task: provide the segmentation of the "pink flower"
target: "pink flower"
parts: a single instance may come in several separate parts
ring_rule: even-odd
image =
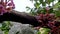
[[[1,0],[0,5],[0,15],[4,15],[2,14],[5,13],[15,8],[15,4],[14,4],[13,0],[7,0],[9,1],[5,0],[5,3],[4,0]],[[11,1],[10,3],[8,2]]]

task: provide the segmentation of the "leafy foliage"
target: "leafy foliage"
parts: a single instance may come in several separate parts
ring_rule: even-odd
[[[8,33],[10,29],[10,25],[11,27],[10,21],[6,21],[2,23],[2,27],[0,27],[1,30],[4,31],[4,34],[8,34]]]
[[[53,33],[53,34],[57,34],[57,32],[59,32],[58,30],[59,30],[59,26],[60,26],[60,0],[58,0],[58,2],[55,5],[54,2],[55,0],[32,0],[32,2],[34,2],[34,6],[33,9],[30,8],[30,10],[32,10],[32,11],[30,11],[30,14],[33,14],[35,16],[36,15],[36,16],[39,16],[36,18],[39,21],[39,23],[42,23],[40,27],[46,27],[50,29],[43,28],[43,30],[45,30],[45,32],[43,34],[48,34],[49,31],[51,31],[50,34]],[[41,32],[38,31],[38,34],[41,34]],[[49,5],[52,3],[52,6]],[[48,30],[51,29],[51,30]],[[48,4],[46,5],[46,4]],[[48,6],[47,6],[48,5]],[[33,11],[33,12],[32,11]],[[51,31],[52,30],[52,31]],[[60,34],[60,33],[59,34]]]
[[[41,28],[38,30],[42,33],[40,34],[48,34],[50,31],[50,29],[46,28]]]
[[[33,8],[31,8],[30,7],[27,9],[28,10],[30,11],[30,14],[32,14],[32,15],[37,15],[37,14],[40,14],[41,12],[44,13],[44,14],[47,13],[47,10],[46,7],[49,7],[50,9],[49,9],[49,13],[54,13],[57,17],[56,10],[59,10],[60,9],[60,2],[59,2],[60,0],[58,0],[58,2],[55,5],[54,2],[55,0],[29,0],[31,1],[34,2],[34,7]],[[54,5],[50,6],[51,2]],[[60,13],[59,11],[57,11],[57,13],[59,12]],[[46,4],[48,4],[46,5]],[[47,5],[49,5],[47,6]],[[60,15],[60,14],[59,15]]]

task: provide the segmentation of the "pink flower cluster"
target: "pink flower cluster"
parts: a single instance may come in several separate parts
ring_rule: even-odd
[[[9,12],[13,9],[15,8],[15,4],[14,4],[13,0],[0,0],[0,15],[3,15],[3,13]]]

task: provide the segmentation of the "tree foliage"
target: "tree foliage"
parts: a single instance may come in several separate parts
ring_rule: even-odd
[[[49,13],[55,13],[57,17],[57,15],[58,11],[60,13],[59,10],[60,12],[59,8],[60,10],[60,0],[57,0],[58,1],[58,2],[54,4],[54,1],[57,1],[55,0],[29,0],[32,1],[34,3],[34,7],[32,8],[31,8],[27,6],[28,7],[27,10],[29,9],[30,10],[30,14],[35,15],[42,13],[46,14],[45,13],[47,12],[46,7],[50,7],[49,8]],[[51,5],[52,2],[52,7]],[[60,16],[60,14],[58,15]],[[48,5],[49,6],[47,6],[47,5]],[[57,10],[57,13],[56,12]]]

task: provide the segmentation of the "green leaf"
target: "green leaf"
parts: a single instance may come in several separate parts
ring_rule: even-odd
[[[1,30],[3,31],[7,30],[8,32],[10,28],[9,29],[10,23],[10,21],[6,21],[2,23],[2,25]]]
[[[26,9],[27,7],[27,11],[31,10],[31,8],[27,6]]]
[[[48,34],[50,31],[50,29],[48,28],[41,28],[40,30],[41,34]]]
[[[44,0],[39,0],[40,3],[44,2],[42,1]]]
[[[46,6],[46,2],[42,2],[42,5],[45,6]]]
[[[40,6],[40,2],[39,4],[38,2],[33,5],[37,8],[41,7]]]
[[[36,2],[39,0],[34,0]]]
[[[56,11],[55,14],[58,18],[60,15],[60,11]]]
[[[54,1],[56,0],[47,0],[45,1],[48,5],[49,4]]]
[[[60,7],[60,2],[56,3],[53,7],[55,9],[59,7]]]
[[[39,32],[38,30],[37,34],[41,34],[40,30]]]
[[[50,8],[49,13],[54,13],[53,10],[53,8]]]
[[[57,1],[60,2],[60,0]]]
[[[6,23],[2,23],[2,24],[3,29],[6,25],[7,27]]]
[[[8,34],[8,31],[4,31],[4,34]]]

